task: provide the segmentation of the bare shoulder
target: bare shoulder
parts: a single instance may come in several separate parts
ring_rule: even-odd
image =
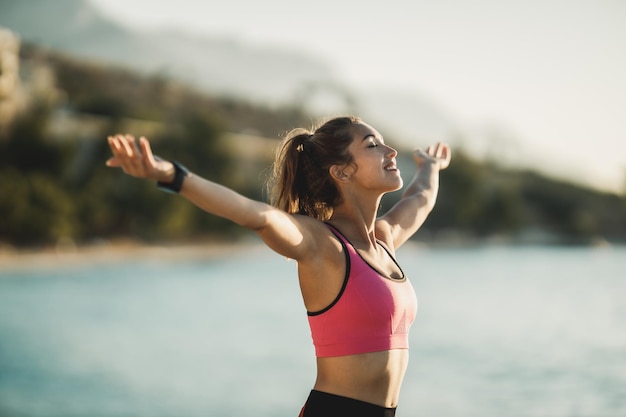
[[[326,223],[307,216],[298,216],[303,228],[306,232],[303,238],[308,241],[307,247],[310,252],[306,257],[301,260],[304,262],[311,261],[315,263],[324,263],[325,259],[336,257],[342,253],[342,245]]]
[[[286,257],[296,260],[300,266],[307,263],[319,261],[328,256],[332,256],[333,251],[337,250],[337,243],[333,241],[333,235],[325,223],[305,215],[291,214],[272,207],[265,215],[266,219],[263,227],[254,230],[272,250]]]

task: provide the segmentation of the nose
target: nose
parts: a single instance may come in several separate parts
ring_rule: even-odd
[[[387,148],[387,154],[392,156],[393,157],[397,156],[398,152],[393,148],[387,145],[384,146]]]

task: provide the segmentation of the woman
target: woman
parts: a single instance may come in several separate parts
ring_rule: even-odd
[[[274,164],[273,205],[249,199],[227,188],[192,174],[179,164],[154,157],[147,140],[142,137],[137,141],[131,136],[118,135],[107,138],[114,156],[107,161],[109,167],[120,167],[131,176],[156,180],[160,187],[178,193],[209,213],[223,217],[256,232],[269,247],[279,254],[297,261],[299,282],[310,325],[317,358],[317,380],[301,412],[300,417],[343,417],[394,416],[401,385],[408,361],[408,330],[417,312],[417,303],[413,289],[395,259],[395,251],[416,232],[434,206],[438,189],[439,171],[449,165],[451,153],[447,145],[442,144],[415,151],[416,173],[397,204],[380,218],[377,213],[383,194],[402,188],[403,184],[396,162],[397,151],[386,145],[379,132],[356,117],[339,117],[330,120],[313,130],[295,129],[287,135]]]

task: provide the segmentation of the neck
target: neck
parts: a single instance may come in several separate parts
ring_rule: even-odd
[[[379,205],[382,196],[370,201],[364,201],[346,200],[341,204],[333,209],[333,214],[328,222],[336,226],[353,243],[361,242],[370,245],[376,245],[375,226]]]

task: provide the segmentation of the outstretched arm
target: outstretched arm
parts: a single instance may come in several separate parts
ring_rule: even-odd
[[[430,146],[425,150],[418,149],[414,152],[413,157],[416,164],[416,174],[403,193],[400,201],[385,214],[377,220],[377,226],[381,231],[392,243],[394,248],[397,248],[407,241],[422,225],[433,208],[437,197],[439,186],[439,171],[448,167],[451,159],[451,152],[449,146],[445,144],[439,143],[434,146]]]
[[[311,251],[308,245],[310,241],[304,238],[308,234],[303,231],[310,226],[310,219],[300,216],[291,215],[266,203],[250,199],[228,188],[190,173],[183,182],[180,194],[200,208],[210,213],[227,219],[258,233],[267,245],[281,255],[298,260]],[[161,159],[153,155],[149,142],[144,136],[137,140],[129,135],[117,135],[107,138],[113,155],[106,163],[108,167],[121,167],[126,174],[139,178],[143,178],[170,184],[174,180],[175,170],[172,163]]]

